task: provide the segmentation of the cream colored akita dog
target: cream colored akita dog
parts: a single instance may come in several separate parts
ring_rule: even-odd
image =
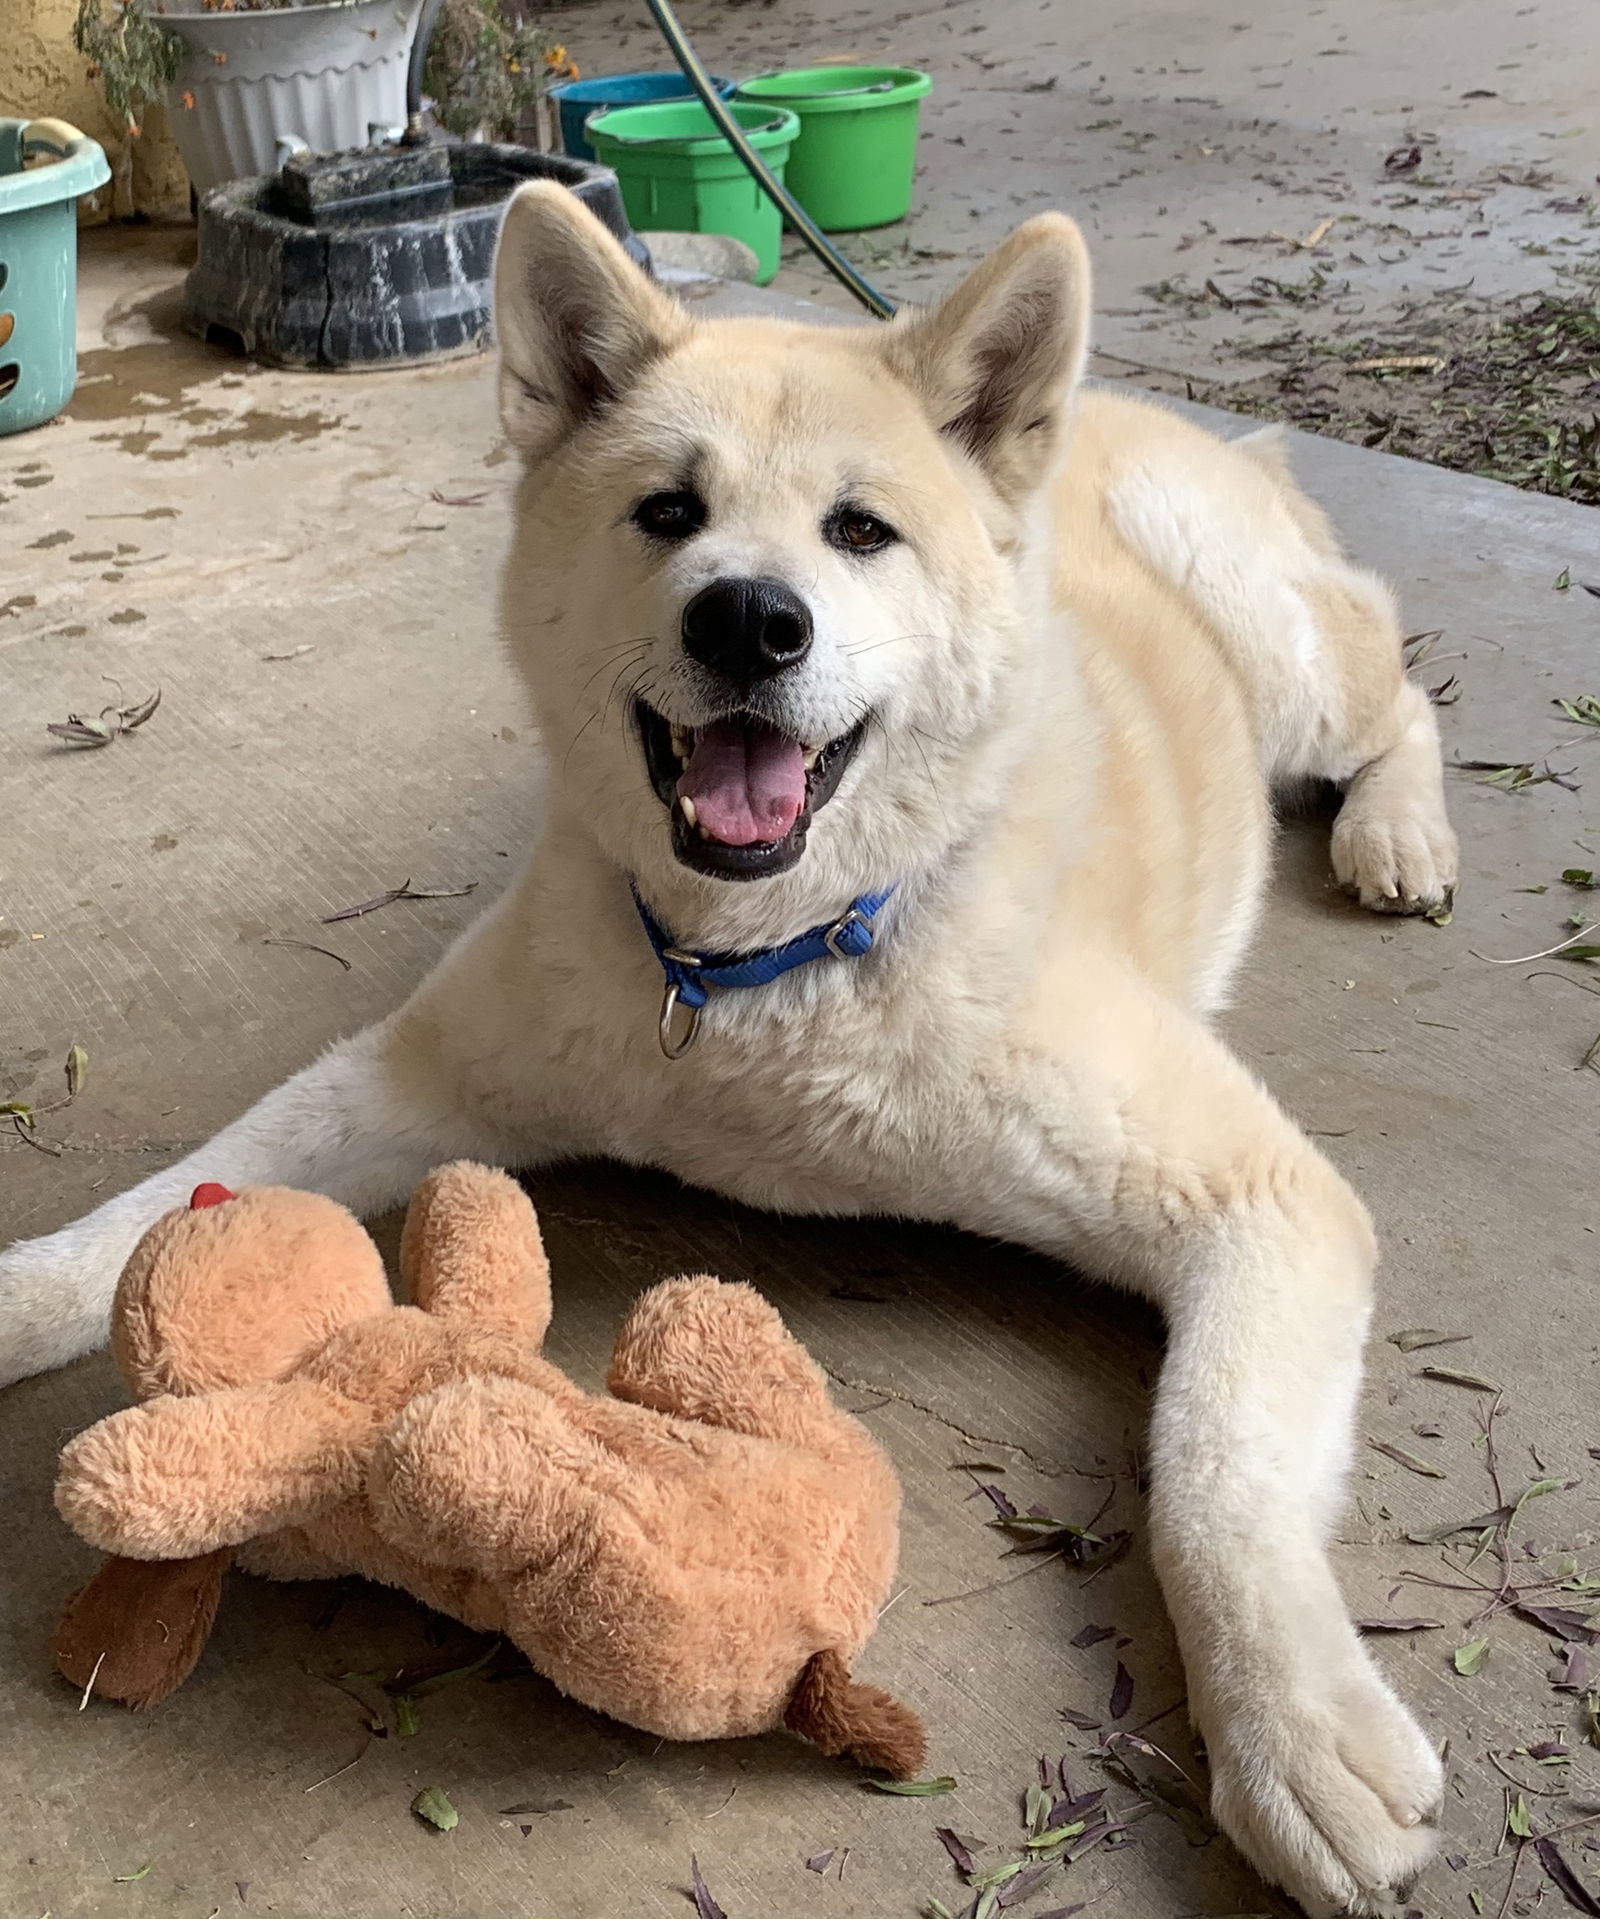
[[[1024,1242],[1158,1299],[1172,1331],[1154,1422],[1151,1539],[1211,1764],[1216,1817],[1258,1868],[1316,1913],[1377,1911],[1428,1857],[1442,1777],[1431,1745],[1374,1670],[1350,1623],[1324,1549],[1347,1463],[1376,1250],[1361,1202],[1207,1027],[1249,938],[1269,864],[1273,783],[1318,775],[1348,787],[1333,833],[1334,872],[1369,907],[1406,912],[1446,897],[1456,874],[1431,708],[1403,675],[1395,614],[1383,585],[1350,565],[1268,440],[1229,447],[1153,404],[1076,391],[1085,356],[1090,280],[1079,232],[1059,215],[1031,219],[937,309],[871,329],[690,321],[561,188],[533,185],[511,202],[500,253],[497,315],[504,428],[525,457],[502,618],[549,751],[544,837],[519,877],[397,1014],[326,1054],[193,1156],[65,1230],[0,1257],[0,1362],[10,1377],[64,1360],[101,1338],[116,1273],[141,1230],[201,1179],[314,1187],[366,1212],[391,1206],[436,1162],[465,1154],[523,1167],[582,1153],[650,1164],[755,1205],[804,1213],[914,1215]]]

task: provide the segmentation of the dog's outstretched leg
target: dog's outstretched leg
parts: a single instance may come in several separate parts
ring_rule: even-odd
[[[0,1386],[64,1363],[104,1342],[112,1297],[122,1266],[147,1227],[205,1180],[230,1186],[285,1185],[317,1190],[364,1214],[381,1210],[403,1198],[420,1177],[441,1159],[465,1155],[496,1157],[496,1146],[450,1104],[448,1088],[405,1048],[400,1015],[339,1044],[266,1097],[200,1149],[60,1231],[0,1251]]]
[[[1150,1294],[1166,1311],[1170,1337],[1153,1420],[1151,1548],[1186,1665],[1191,1713],[1208,1745],[1215,1816],[1258,1868],[1315,1914],[1389,1912],[1431,1854],[1442,1773],[1429,1741],[1381,1676],[1350,1621],[1326,1550],[1348,1464],[1375,1265],[1375,1239],[1360,1200],[1217,1039],[1131,972],[1082,952],[1066,956],[1063,990],[1018,1033],[1010,1070],[949,1105],[963,1115],[941,1175],[967,1186],[960,1224],[1036,1244]]]

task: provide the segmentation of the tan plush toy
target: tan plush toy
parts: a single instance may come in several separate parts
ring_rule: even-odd
[[[400,1262],[412,1305],[392,1305],[378,1248],[344,1208],[302,1191],[205,1187],[150,1228],[123,1272],[114,1309],[113,1350],[139,1404],[91,1426],[64,1450],[56,1491],[58,1510],[83,1539],[115,1556],[69,1604],[55,1643],[58,1668],[76,1684],[136,1706],[153,1704],[187,1677],[207,1637],[228,1563],[281,1580],[359,1574],[403,1589],[479,1631],[503,1633],[570,1697],[647,1731],[686,1741],[788,1728],[902,1778],[920,1768],[925,1738],[912,1712],[848,1674],[887,1594],[897,1551],[899,1486],[888,1460],[860,1424],[832,1405],[821,1372],[753,1289],[702,1278],[667,1281],[639,1299],[614,1346],[606,1396],[584,1393],[538,1353],[551,1313],[548,1270],[531,1204],[507,1175],[463,1162],[434,1172],[412,1198]]]

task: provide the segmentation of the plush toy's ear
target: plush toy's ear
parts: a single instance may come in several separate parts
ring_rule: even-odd
[[[208,1554],[288,1525],[303,1524],[336,1501],[361,1491],[376,1415],[312,1381],[296,1380],[184,1398],[166,1396],[108,1417],[70,1441],[61,1457],[55,1495],[60,1516],[87,1542],[109,1552],[147,1560],[172,1560]]]
[[[435,1170],[416,1190],[408,1207],[400,1250],[401,1276],[411,1302],[431,1314],[499,1333],[536,1348],[542,1343],[552,1313],[549,1270],[534,1208],[518,1182],[505,1172],[462,1160]]]
[[[113,1700],[137,1710],[154,1706],[176,1689],[191,1672],[210,1634],[232,1550],[226,1547],[199,1557],[165,1562],[109,1557],[90,1581],[69,1599],[52,1646],[57,1671],[85,1695]]]
[[[548,181],[526,184],[510,200],[501,230],[495,268],[494,328],[500,355],[501,422],[507,437],[533,461],[543,457],[600,408],[624,392],[652,361],[689,330],[687,317],[631,260],[622,247],[567,187]]]

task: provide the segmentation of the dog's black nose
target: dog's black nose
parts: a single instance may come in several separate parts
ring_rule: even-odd
[[[688,603],[681,618],[684,650],[695,660],[744,686],[801,663],[812,644],[812,620],[806,604],[791,590],[776,579],[729,577],[714,581]]]

